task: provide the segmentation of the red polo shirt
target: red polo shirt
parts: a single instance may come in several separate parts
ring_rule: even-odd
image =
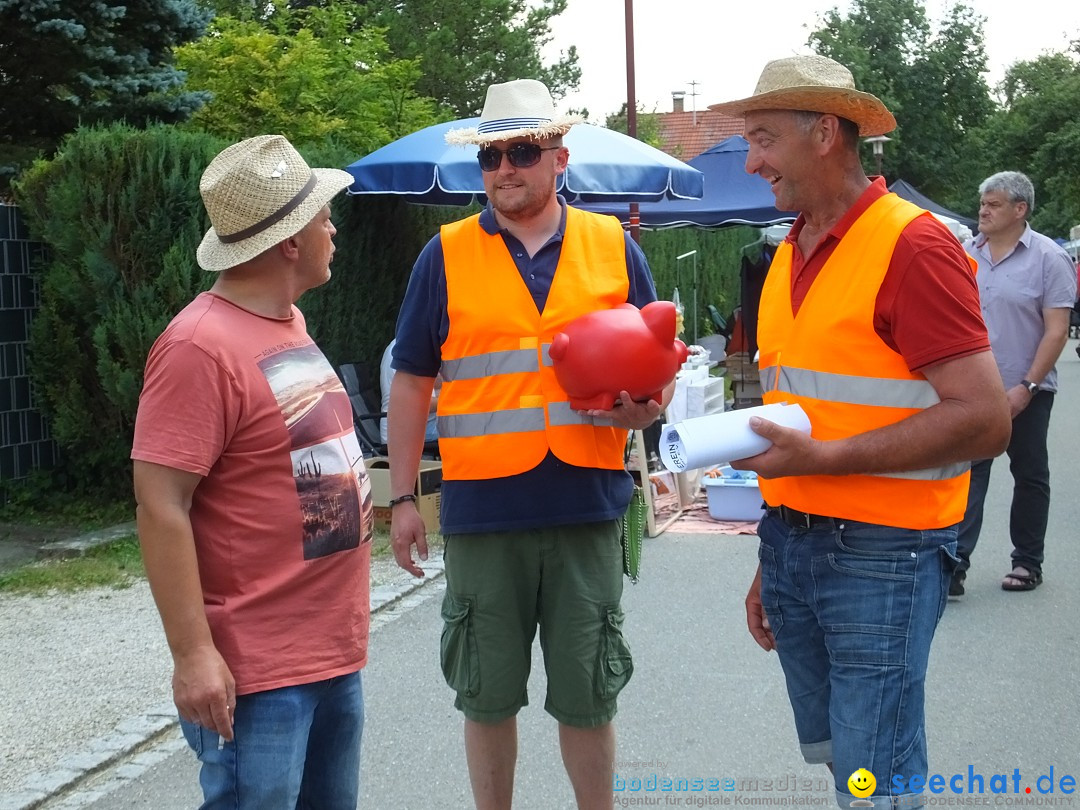
[[[989,339],[982,317],[976,280],[961,244],[942,223],[931,217],[918,217],[905,228],[895,247],[891,261],[877,298],[874,318],[875,330],[886,344],[900,353],[913,371],[989,349]],[[787,238],[793,245],[792,270],[792,307],[796,314],[814,280],[840,240],[859,216],[876,200],[888,192],[884,179],[878,176],[838,223],[821,239],[808,256],[802,256],[796,240],[805,222],[801,214]]]

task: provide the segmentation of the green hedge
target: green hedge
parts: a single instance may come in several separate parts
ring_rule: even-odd
[[[86,494],[114,499],[130,493],[130,446],[146,354],[168,321],[215,277],[196,266],[195,250],[209,224],[197,190],[204,167],[228,143],[211,135],[163,126],[142,130],[118,126],[81,129],[67,138],[54,159],[36,162],[14,187],[34,238],[49,245],[49,260],[39,269],[41,305],[32,327],[29,363],[38,406],[49,421],[63,458],[50,483]],[[336,251],[331,282],[304,295],[300,302],[312,334],[334,366],[361,360],[375,368],[392,334],[413,262],[440,224],[465,216],[467,209],[414,206],[394,197],[341,197],[333,203]],[[677,255],[697,249],[699,336],[713,331],[705,306],[711,302],[726,315],[737,302],[740,248],[756,238],[753,229],[740,228],[718,231],[683,229],[642,233],[641,242],[652,267],[660,296],[669,299],[676,284],[687,307],[687,330],[692,328],[693,260],[675,261]],[[312,166],[344,166],[356,158],[348,149],[329,143],[299,149]]]
[[[130,478],[127,458],[146,352],[171,315],[209,282],[194,263],[194,252],[207,223],[198,198],[197,183],[202,167],[226,144],[208,135],[179,132],[167,127],[139,130],[118,126],[82,129],[67,138],[54,160],[36,162],[15,186],[17,201],[25,212],[32,235],[49,246],[49,261],[37,271],[40,277],[40,308],[32,325],[28,365],[40,409],[48,419],[63,456],[61,467],[73,489],[91,494],[106,488],[124,488]]]
[[[697,263],[697,295],[698,337],[711,334],[714,330],[706,307],[711,303],[726,318],[740,300],[740,266],[743,247],[755,242],[760,234],[757,229],[739,226],[714,230],[707,230],[689,227],[640,232],[640,244],[648,259],[660,298],[670,300],[674,289],[678,286],[684,310],[684,337],[688,343],[693,336],[694,272],[695,258]],[[695,250],[698,254],[678,261],[676,257]]]
[[[330,282],[305,294],[298,304],[303,311],[311,334],[335,368],[343,363],[362,361],[377,369],[383,351],[393,336],[399,309],[413,264],[425,244],[437,231],[441,224],[461,218],[469,211],[463,208],[420,206],[407,203],[400,197],[388,195],[340,195],[333,203],[333,220],[338,232],[334,240],[336,248]],[[341,151],[324,150],[305,150],[305,158],[314,166],[344,166],[356,158]]]
[[[48,420],[63,457],[50,483],[92,496],[114,499],[130,492],[130,448],[145,359],[151,345],[174,314],[213,282],[214,276],[199,269],[194,253],[209,224],[198,193],[198,180],[209,161],[229,143],[218,138],[165,126],[142,130],[119,126],[80,129],[65,141],[54,160],[36,162],[15,188],[33,236],[49,245],[48,263],[38,269],[41,305],[32,327],[29,363],[38,407]],[[376,363],[391,334],[412,261],[441,220],[452,218],[444,209],[415,208],[393,199],[371,201],[341,196],[334,203],[337,249],[331,282],[300,300],[312,332],[334,365],[362,358]],[[330,144],[301,150],[312,166],[345,166],[357,156]]]

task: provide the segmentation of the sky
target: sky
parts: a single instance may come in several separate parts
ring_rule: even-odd
[[[669,112],[672,108],[672,91],[685,91],[685,110],[704,109],[710,104],[751,95],[763,65],[772,59],[811,52],[805,42],[822,14],[835,6],[846,12],[850,4],[845,0],[633,0],[636,97],[646,112]],[[625,0],[569,0],[567,11],[552,20],[553,40],[543,52],[548,61],[571,44],[577,47],[582,77],[579,90],[556,104],[560,110],[588,108],[592,122],[602,123],[606,115],[618,111],[627,98]],[[1045,51],[1065,51],[1070,39],[1080,38],[1080,4],[1072,0],[965,0],[965,4],[987,19],[984,34],[989,64],[987,79],[991,86],[1002,78],[1007,67],[1017,61],[1035,58]],[[946,0],[926,0],[926,10],[932,25],[942,18]]]

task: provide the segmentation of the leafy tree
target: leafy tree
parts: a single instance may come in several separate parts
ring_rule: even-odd
[[[421,74],[416,61],[390,59],[381,31],[367,27],[358,27],[348,4],[334,3],[326,7],[295,11],[284,8],[265,20],[216,17],[209,36],[177,49],[177,62],[188,74],[188,86],[209,92],[213,98],[193,117],[190,125],[237,141],[256,132],[282,133],[298,145],[332,138],[362,155],[400,136],[435,122],[433,103],[417,96],[414,87]]]
[[[419,93],[433,98],[458,117],[478,116],[482,110],[487,88],[491,84],[521,78],[534,78],[543,81],[557,100],[577,86],[581,76],[576,49],[572,45],[553,65],[543,65],[539,52],[552,39],[549,21],[566,10],[567,0],[373,0],[361,0],[371,23],[386,28],[391,51],[399,58],[421,60],[423,76],[416,86]]]
[[[1075,169],[1080,163],[1080,126],[1075,111],[1080,108],[1080,41],[1075,41],[1068,52],[1047,54],[1030,61],[1016,63],[1008,70],[1000,88],[1003,98],[1002,109],[991,118],[979,133],[975,152],[979,157],[980,179],[1001,170],[1022,171],[1032,179],[1036,189],[1036,204],[1031,220],[1034,229],[1055,236],[1067,237],[1070,227],[1080,222],[1080,173]],[[974,200],[976,193],[974,185],[970,193]]]
[[[275,5],[261,0],[201,0],[202,5],[210,9],[215,16],[230,16],[240,20],[263,19],[270,15],[275,10]],[[297,5],[296,3],[285,3],[290,7]]]
[[[172,48],[202,36],[210,16],[192,0],[0,0],[0,142],[52,148],[78,125],[123,120],[137,126],[151,121],[174,122],[186,120],[205,99],[204,94],[180,90],[184,76],[172,65]]]
[[[972,209],[969,191],[977,173],[970,155],[970,132],[983,124],[994,107],[984,75],[987,63],[981,27],[985,21],[961,2],[951,6],[935,32],[927,18],[923,0],[855,0],[845,17],[834,9],[822,17],[821,27],[812,33],[808,42],[819,53],[835,59],[851,69],[857,87],[878,96],[896,117],[899,125],[886,148],[883,169],[889,180],[903,178],[945,205],[968,211]],[[866,150],[867,170],[876,171]]]
[[[699,335],[713,333],[712,322],[707,307],[712,304],[725,316],[741,303],[740,267],[744,248],[759,240],[760,234],[756,229],[740,226],[713,229],[699,228],[667,228],[654,230],[642,229],[640,241],[651,268],[659,298],[670,301],[674,288],[679,287],[685,312],[684,320],[687,342],[692,335],[692,327],[696,317]],[[700,270],[696,278],[691,278],[688,263],[678,261],[677,257],[692,250],[699,251],[696,257]],[[697,307],[696,314],[693,308],[695,300]]]
[[[659,149],[662,144],[660,114],[645,112],[643,105],[639,104],[636,116],[636,139]],[[608,116],[605,121],[605,127],[624,133],[628,133],[628,104],[624,102],[619,111]]]

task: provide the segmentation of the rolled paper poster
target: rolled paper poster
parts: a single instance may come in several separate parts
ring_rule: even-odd
[[[758,416],[786,427],[797,429],[809,434],[812,428],[805,412],[798,404],[772,403],[764,405],[703,416],[663,425],[658,452],[666,468],[673,472],[709,467],[754,456],[767,450],[771,445],[770,441],[754,432],[749,425],[750,417]]]

